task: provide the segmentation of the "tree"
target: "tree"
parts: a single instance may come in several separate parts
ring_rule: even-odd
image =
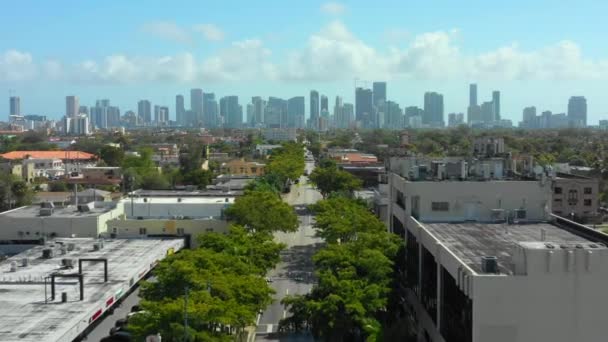
[[[359,233],[366,232],[380,233],[386,230],[384,224],[375,217],[365,206],[358,202],[344,197],[337,196],[337,197],[324,200],[310,206],[311,210],[316,213],[314,228],[315,227],[317,236],[321,237],[329,243],[348,242],[356,240]]]
[[[305,165],[304,150],[302,145],[290,142],[292,143],[286,143],[280,148],[273,150],[266,168],[267,173],[274,173],[280,177],[285,181],[289,179],[294,180],[299,178],[304,173]]]
[[[25,182],[10,174],[0,175],[0,209],[5,210],[31,204],[33,199],[34,193],[30,186]]]
[[[333,160],[324,160],[320,166],[314,169],[310,176],[310,180],[319,190],[324,198],[327,198],[329,194],[336,192],[344,193],[348,193],[361,188],[362,184],[361,180],[357,179],[349,173],[339,169]]]
[[[225,213],[229,219],[236,224],[244,226],[248,230],[255,232],[270,234],[276,231],[289,232],[293,232],[297,230],[298,226],[297,216],[291,206],[281,200],[277,194],[267,191],[259,191],[255,190],[246,192],[244,196],[238,197],[233,205],[226,209]]]
[[[100,158],[109,166],[121,166],[123,163],[125,155],[123,149],[107,145],[102,147],[99,153]]]
[[[211,233],[198,236],[199,247],[209,249],[219,253],[224,253],[232,255],[246,262],[249,262],[256,267],[259,275],[264,275],[280,261],[280,251],[284,249],[285,245],[280,243],[276,243],[265,235],[252,233],[248,232],[243,226],[234,225],[229,228],[229,234]]]
[[[297,331],[309,327],[316,340],[327,341],[376,341],[381,340],[386,326],[385,311],[394,290],[395,279],[398,275],[394,267],[399,248],[403,245],[399,237],[386,231],[382,223],[357,201],[341,197],[333,197],[317,203],[313,208],[317,213],[317,222],[315,226],[319,235],[326,238],[327,245],[312,256],[318,281],[309,294],[286,298],[283,302],[287,306],[291,315],[280,322],[281,330]]]

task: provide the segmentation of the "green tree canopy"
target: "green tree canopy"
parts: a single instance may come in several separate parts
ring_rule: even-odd
[[[100,158],[109,166],[122,166],[125,156],[123,148],[118,148],[111,146],[106,145],[101,148],[99,152]]]
[[[267,191],[259,191],[255,190],[246,192],[244,196],[238,197],[233,205],[226,209],[225,213],[230,221],[243,226],[250,231],[271,234],[276,231],[289,232],[293,232],[297,230],[298,226],[297,216],[291,206],[281,200],[277,194]]]
[[[360,189],[362,185],[362,181],[353,176],[349,173],[338,168],[334,161],[328,160],[324,160],[320,166],[314,169],[310,176],[310,180],[318,189],[324,198],[327,198],[330,194],[335,192],[342,193],[349,193],[355,190]]]

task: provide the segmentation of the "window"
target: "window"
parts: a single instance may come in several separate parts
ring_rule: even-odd
[[[113,233],[116,234],[118,230],[117,227],[113,227],[112,230]]]
[[[591,206],[592,204],[592,200],[590,199],[584,199],[584,206]]]
[[[405,199],[406,201],[404,194],[400,191],[397,190],[396,193],[396,199],[395,203],[401,208],[405,210]]]
[[[253,174],[257,174],[257,168],[256,167],[252,167],[251,169],[251,173]]]
[[[576,205],[578,202],[578,191],[574,189],[568,191],[568,204],[571,205]]]
[[[562,194],[562,188],[560,187],[555,187],[554,190],[554,194]]]
[[[432,202],[432,211],[449,211],[449,202]]]
[[[585,187],[584,190],[584,194],[592,194],[592,188],[590,187]]]
[[[177,235],[184,235],[184,228],[177,228]]]
[[[563,202],[561,198],[557,199],[554,199],[554,206],[562,206],[563,204]]]
[[[207,227],[206,232],[213,232],[213,228],[208,228]]]
[[[147,229],[145,228],[139,228],[139,234],[142,235],[146,235],[147,233]]]

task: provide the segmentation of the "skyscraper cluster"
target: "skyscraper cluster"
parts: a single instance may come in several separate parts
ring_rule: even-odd
[[[550,111],[544,111],[539,115],[537,115],[536,107],[533,106],[524,108],[522,115],[522,120],[520,123],[520,128],[533,129],[548,129],[571,128],[579,128],[587,126],[587,102],[584,96],[574,96],[569,99],[567,109],[567,113],[553,113]]]
[[[249,103],[241,106],[237,95],[217,97],[215,93],[196,88],[190,90],[189,107],[185,95],[178,94],[175,98],[175,119],[171,118],[169,106],[154,104],[148,99],[138,100],[136,111],[127,111],[123,117],[119,108],[110,104],[110,99],[97,100],[94,106],[88,107],[80,104],[78,96],[70,95],[65,98],[65,115],[62,129],[69,134],[88,134],[91,130],[124,127],[174,126],[200,128],[227,128],[231,129],[248,128],[307,128],[320,131],[337,128],[342,129],[356,128],[371,129],[431,128],[454,127],[465,124],[477,128],[512,127],[511,121],[504,119],[501,110],[501,92],[496,90],[492,91],[490,100],[479,103],[478,84],[469,84],[469,99],[466,113],[452,112],[445,116],[444,94],[433,91],[424,92],[422,107],[414,106],[401,107],[397,102],[387,98],[387,82],[373,82],[370,88],[367,83],[355,87],[355,104],[345,103],[341,95],[332,99],[316,90],[310,90],[308,101],[305,96],[297,96],[286,99],[273,96],[266,98],[254,95]],[[526,107],[519,127],[533,129],[577,127],[587,127],[587,102],[584,96],[572,96],[569,101],[566,112],[556,113],[545,111],[537,115],[536,107]],[[20,96],[9,96],[9,121],[14,124],[16,120],[20,123],[25,120],[22,113]],[[25,128],[33,125],[22,123]],[[306,110],[308,105],[308,121]]]
[[[492,91],[492,100],[478,104],[478,92],[477,84],[470,84],[469,89],[469,105],[467,109],[467,120],[469,125],[476,127],[484,127],[501,126],[501,114],[500,91]]]

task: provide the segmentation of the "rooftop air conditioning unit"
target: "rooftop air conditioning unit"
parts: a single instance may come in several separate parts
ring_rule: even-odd
[[[527,213],[526,209],[516,209],[515,212],[515,219],[520,220],[522,220],[527,218]]]
[[[177,201],[179,203],[183,202],[182,201],[182,198],[178,198]]]
[[[69,258],[65,258],[61,260],[61,262],[62,266],[68,268],[73,268],[74,266],[74,260]]]
[[[41,208],[39,211],[39,216],[51,216],[53,213],[54,209],[52,208]]]
[[[52,258],[54,253],[53,249],[49,248],[44,248],[42,252],[42,258],[47,259],[48,259]]]
[[[496,256],[482,256],[481,264],[482,272],[487,273],[499,274],[498,265],[498,260]]]
[[[491,212],[491,218],[493,222],[500,222],[505,220],[506,219],[505,214],[505,210],[503,209],[492,209]]]
[[[82,212],[82,213],[86,212],[90,212],[90,208],[88,204],[79,204],[77,207],[78,212]]]

